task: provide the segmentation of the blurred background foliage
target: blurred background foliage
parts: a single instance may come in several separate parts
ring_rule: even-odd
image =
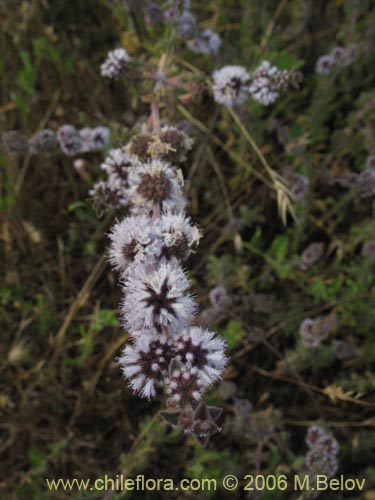
[[[299,69],[305,75],[299,89],[288,92],[267,109],[252,101],[237,112],[272,167],[281,174],[287,166],[310,180],[308,197],[295,205],[297,219],[282,225],[273,192],[252,174],[263,169],[227,110],[216,106],[208,89],[202,86],[187,102],[172,98],[174,105],[163,108],[162,117],[171,121],[190,120],[196,145],[184,168],[192,217],[205,232],[199,250],[190,261],[190,277],[203,313],[211,308],[208,293],[214,286],[225,286],[232,303],[210,322],[227,340],[231,361],[223,383],[209,392],[208,403],[224,407],[223,429],[205,449],[164,425],[156,415],[161,403],[139,400],[127,389],[114,359],[127,339],[116,318],[120,295],[115,276],[105,264],[106,232],[117,214],[109,213],[99,218],[87,199],[87,191],[99,175],[100,152],[84,155],[88,175],[84,179],[72,168],[72,159],[62,156],[12,156],[0,151],[1,296],[0,309],[1,330],[0,449],[1,498],[103,498],[97,493],[47,492],[44,477],[99,477],[120,474],[178,478],[221,478],[226,474],[295,474],[307,450],[304,440],[308,425],[320,421],[340,442],[339,474],[367,479],[363,494],[324,493],[324,499],[375,499],[374,395],[375,334],[374,259],[360,252],[366,242],[375,239],[373,198],[361,198],[356,190],[343,187],[334,181],[344,172],[361,172],[375,144],[374,35],[374,2],[370,0],[238,0],[192,1],[192,10],[202,26],[218,31],[224,42],[217,56],[195,55],[164,26],[146,24],[142,10],[127,10],[126,2],[103,0],[51,1],[0,1],[0,130],[18,130],[28,136],[45,127],[56,129],[65,122],[79,127],[105,125],[111,128],[113,146],[126,141],[135,122],[149,113],[138,87],[128,82],[107,82],[98,70],[108,51],[120,45],[141,62],[159,58],[166,48],[173,48],[175,71],[189,67],[192,75],[211,75],[213,70],[231,62],[253,69],[265,58],[283,69]],[[339,44],[360,44],[364,49],[350,67],[336,69],[326,77],[314,73],[317,58]],[[337,326],[318,347],[305,347],[298,332],[303,319],[331,314],[337,317]],[[305,271],[300,269],[301,253],[313,242],[324,243],[323,255]],[[189,492],[168,498],[246,498],[245,494]],[[247,498],[299,498],[296,492],[262,493]],[[134,493],[111,498],[157,498],[156,494]]]

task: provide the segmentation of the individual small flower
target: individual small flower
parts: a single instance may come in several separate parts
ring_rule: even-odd
[[[302,200],[307,194],[310,183],[308,177],[294,172],[291,168],[287,168],[283,176],[291,193],[296,200]]]
[[[279,90],[282,90],[280,82],[276,82],[275,78],[280,75],[280,71],[276,66],[272,66],[269,61],[263,61],[259,67],[252,73],[252,81],[249,87],[249,91],[254,100],[266,106],[275,102],[279,96]]]
[[[224,67],[219,70],[214,71],[213,76],[213,90],[215,101],[230,107],[243,104],[247,100],[249,93],[248,82],[250,78],[249,74],[244,67],[240,66],[229,65]]]
[[[84,128],[79,131],[79,134],[82,140],[82,152],[87,152],[101,150],[108,146],[110,139],[110,132],[108,128],[100,126],[95,128]]]
[[[128,199],[125,192],[122,184],[117,180],[109,179],[106,181],[101,180],[94,184],[92,188],[89,192],[89,196],[93,198],[95,207],[100,210],[107,210],[113,208],[119,208],[128,205]]]
[[[362,256],[366,257],[369,259],[374,260],[375,258],[375,240],[371,240],[363,244],[361,252]]]
[[[174,213],[167,212],[162,214],[162,215],[158,221],[158,228],[162,242],[162,256],[169,259],[174,258],[185,260],[191,253],[195,246],[197,246],[201,236],[201,234],[197,226],[191,224],[189,217],[185,217],[183,213],[174,214]]]
[[[22,135],[17,131],[12,130],[4,133],[1,138],[1,144],[9,153],[17,155],[18,154],[24,154],[28,152],[29,148],[29,144],[27,138]]]
[[[71,125],[66,124],[59,127],[57,134],[57,139],[61,149],[66,155],[72,156],[81,152],[83,143],[82,139],[75,127]]]
[[[314,264],[323,256],[325,247],[324,243],[320,242],[311,243],[302,253],[301,258],[299,263],[299,267],[302,271],[306,271]]]
[[[195,312],[195,303],[187,293],[189,283],[182,268],[173,263],[161,263],[157,269],[150,269],[144,265],[137,265],[128,276],[124,285],[124,299],[122,305],[122,313],[125,327],[130,331],[154,328],[160,331],[166,329],[171,333],[175,333],[180,329],[187,326],[190,318]]]
[[[335,62],[334,56],[330,55],[331,54],[327,54],[319,57],[316,63],[315,70],[318,74],[326,76],[327,75],[331,72],[334,66]]]
[[[202,54],[206,55],[211,54],[216,54],[220,48],[221,42],[221,38],[217,33],[210,29],[206,28],[198,34],[198,36],[193,39],[188,41],[187,45],[193,52]]]
[[[152,226],[150,218],[145,216],[134,216],[132,217],[126,217],[120,222],[113,227],[109,236],[111,243],[109,250],[109,256],[112,266],[116,269],[122,272],[126,272],[131,265],[145,262],[147,258],[160,256],[160,243],[158,246],[155,236],[155,231]]]
[[[225,287],[220,285],[210,290],[209,294],[209,298],[214,309],[219,309],[219,310],[228,306],[230,302],[230,298]]]
[[[120,78],[124,73],[130,61],[130,58],[127,52],[124,48],[118,48],[114,50],[107,53],[107,58],[101,66],[101,75],[105,77],[116,79]]]
[[[110,150],[107,156],[104,161],[101,165],[101,169],[105,171],[110,178],[117,179],[125,186],[123,187],[128,187],[128,182],[127,184],[129,173],[131,168],[138,163],[136,159],[120,148]]]
[[[58,144],[56,134],[53,130],[49,129],[43,129],[35,134],[30,140],[29,143],[32,152],[37,153],[47,153],[52,151],[56,148]]]
[[[168,211],[181,212],[184,208],[186,204],[182,189],[183,185],[182,174],[167,163],[160,160],[152,160],[147,163],[141,164],[130,171],[128,180],[130,188],[129,194],[132,204],[133,213],[148,213],[152,211],[155,206],[159,206],[162,211]]]
[[[123,350],[122,354],[117,360],[121,366],[124,377],[129,380],[129,385],[134,392],[142,397],[149,399],[156,396],[156,389],[162,385],[167,374],[169,365],[173,355],[173,348],[166,336],[141,333],[132,344],[128,344]]]
[[[181,335],[177,337],[175,342],[176,346],[176,354],[175,359],[182,363],[185,368],[196,368],[199,384],[203,388],[207,387],[220,378],[221,375],[227,362],[227,358],[225,354],[225,341],[211,332],[198,327],[190,327],[183,331]]]

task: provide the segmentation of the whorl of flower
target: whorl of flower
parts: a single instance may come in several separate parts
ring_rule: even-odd
[[[123,187],[128,187],[128,182],[127,184],[130,169],[138,163],[136,158],[130,155],[121,148],[119,148],[110,150],[107,156],[104,161],[101,165],[101,169],[107,173],[108,177],[119,180],[125,186]]]
[[[196,53],[207,55],[210,54],[216,54],[221,46],[221,38],[217,33],[210,29],[206,28],[199,33],[196,37],[188,41],[187,45],[189,49]]]
[[[130,58],[127,52],[124,48],[118,48],[114,50],[109,52],[108,52],[106,60],[102,63],[101,68],[101,75],[108,78],[117,79],[121,77],[124,73],[130,61]]]
[[[81,137],[79,133],[75,127],[68,124],[66,124],[59,127],[57,131],[57,139],[61,149],[67,156],[72,156],[81,152],[83,142]]]
[[[186,160],[186,153],[192,149],[194,142],[192,138],[187,135],[184,131],[176,127],[167,125],[162,128],[160,134],[160,141],[169,145],[170,149],[168,156],[172,156],[172,159],[175,161],[181,162]]]
[[[305,464],[306,472],[311,475],[312,483],[313,485],[316,479],[316,475],[321,474],[328,476],[329,479],[334,476],[338,468],[337,457],[339,450],[339,445],[337,441],[334,437],[328,435],[321,427],[316,425],[309,427],[307,433],[306,440],[309,450],[305,459]]]
[[[183,180],[181,172],[170,165],[160,160],[152,160],[147,163],[140,164],[130,171],[128,179],[129,185],[129,196],[131,200],[133,213],[146,213],[147,209],[151,213],[155,205],[159,205],[162,211],[182,212],[186,204],[183,192]]]
[[[325,247],[324,243],[320,242],[311,243],[302,253],[299,264],[299,268],[303,271],[306,271],[321,258],[324,252]]]
[[[52,151],[56,148],[58,144],[56,134],[53,130],[49,129],[43,129],[35,134],[29,141],[30,148],[33,153],[47,153]]]
[[[87,127],[79,130],[79,134],[82,140],[81,152],[87,152],[101,150],[108,146],[110,139],[110,132],[107,127],[99,126],[100,127],[90,128]]]
[[[175,258],[185,260],[197,245],[201,237],[201,233],[196,225],[192,225],[189,217],[187,217],[182,213],[176,213],[164,212],[161,216],[157,224],[158,229],[162,243],[162,256],[168,259]]]
[[[124,377],[128,379],[130,388],[142,397],[150,398],[156,396],[156,389],[164,384],[164,380],[167,375],[169,366],[173,355],[173,347],[167,337],[163,335],[153,335],[142,333],[134,340],[133,344],[129,344],[124,348],[121,356],[117,360],[122,367]]]
[[[190,10],[190,0],[171,0],[167,3],[168,7],[164,12],[164,20],[167,22],[171,22],[175,23],[178,22],[182,14],[187,11],[188,13]]]
[[[301,74],[293,71],[281,70],[274,66],[268,61],[263,61],[257,69],[251,74],[252,80],[249,91],[254,100],[265,106],[267,106],[275,102],[278,98],[281,92],[292,86],[296,87],[302,78]]]
[[[151,269],[144,265],[137,265],[127,276],[124,286],[124,297],[122,305],[122,313],[125,328],[130,332],[151,328],[161,331],[165,328],[170,332],[175,333],[187,326],[191,317],[195,312],[196,308],[193,300],[187,293],[189,283],[183,270],[176,263],[165,263],[159,265],[158,269]]]
[[[225,287],[220,285],[210,290],[209,294],[209,298],[212,305],[214,309],[219,309],[219,310],[228,306],[231,300]]]
[[[302,340],[303,344],[307,347],[315,347],[321,344],[321,342],[327,338],[333,330],[335,330],[337,326],[337,319],[336,314],[332,313],[325,317],[319,317],[314,320],[310,318],[305,318],[302,322],[300,326],[300,333]]]
[[[215,101],[230,107],[240,105],[244,103],[248,97],[249,93],[248,83],[250,78],[249,74],[244,67],[240,66],[229,65],[224,67],[219,70],[214,71],[213,76],[213,90]]]
[[[11,130],[13,131],[8,131],[4,133],[1,138],[1,144],[9,153],[17,155],[20,154],[24,154],[28,152],[29,148],[29,144],[27,138],[25,137],[17,131]]]
[[[142,132],[134,136],[132,140],[126,149],[131,154],[137,157],[141,160],[145,161],[150,158],[160,159],[162,157],[170,161],[183,162],[186,158],[186,153],[192,148],[194,141],[182,130],[174,126],[164,125],[159,133]]]
[[[109,236],[111,243],[109,250],[109,255],[110,261],[113,267],[123,273],[128,272],[132,265],[136,264],[143,263],[149,258],[157,258],[160,254],[160,244],[157,240],[155,234],[155,230],[149,217],[140,215],[141,216],[125,217],[121,222],[117,222],[110,232]]]
[[[331,51],[327,54],[320,56],[316,62],[315,71],[319,74],[324,76],[329,74],[336,66],[341,67],[346,67],[353,63],[356,59],[358,55],[359,49],[358,45],[351,45],[347,47],[336,46],[332,48]]]
[[[283,174],[284,181],[285,180],[292,195],[296,200],[302,200],[306,196],[310,184],[309,179],[305,176],[295,172],[290,168],[286,168]]]
[[[375,259],[375,240],[370,240],[363,244],[361,252],[362,256],[367,257],[367,258],[372,260]]]
[[[99,210],[107,210],[113,208],[119,208],[128,205],[128,199],[124,190],[122,183],[117,180],[109,178],[107,181],[101,180],[94,184],[92,188],[89,192],[89,196],[93,198],[94,206]]]
[[[211,332],[198,327],[190,327],[184,331],[175,341],[176,347],[176,354],[175,359],[183,364],[184,367],[189,369],[196,368],[198,380],[201,387],[206,387],[212,384],[221,376],[227,361],[225,354],[225,341]]]
[[[316,63],[315,70],[317,74],[324,75],[324,76],[329,74],[332,70],[334,66],[334,59],[332,55],[328,54],[319,57]]]

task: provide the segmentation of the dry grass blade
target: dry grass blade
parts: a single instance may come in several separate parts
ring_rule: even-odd
[[[228,111],[236,123],[242,133],[258,157],[270,178],[272,183],[272,187],[276,194],[277,198],[278,210],[281,218],[284,225],[286,225],[287,213],[289,213],[294,219],[296,218],[293,206],[292,195],[285,182],[281,176],[269,165],[262,152],[243,124],[239,117],[232,108],[228,107]]]

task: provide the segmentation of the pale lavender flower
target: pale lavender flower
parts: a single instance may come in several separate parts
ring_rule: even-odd
[[[81,152],[83,143],[82,139],[79,134],[77,130],[73,125],[66,124],[59,127],[57,131],[57,139],[61,149],[66,155],[72,156]]]
[[[215,101],[230,107],[243,104],[247,100],[249,93],[248,82],[250,77],[245,68],[241,66],[229,65],[213,72],[213,90]]]
[[[196,19],[194,15],[188,10],[185,10],[182,14],[179,20],[178,29],[179,34],[181,38],[185,39],[193,36],[196,30]]]
[[[219,309],[219,310],[228,306],[230,302],[230,298],[226,289],[224,286],[220,285],[210,290],[209,294],[209,298],[214,309]]]
[[[101,169],[107,173],[108,177],[120,180],[124,187],[128,187],[128,179],[129,173],[132,168],[140,162],[134,156],[130,155],[120,148],[110,150],[107,156],[104,161],[101,165]]]
[[[197,368],[198,379],[201,387],[207,387],[219,379],[227,362],[225,354],[225,349],[226,345],[224,340],[213,333],[199,327],[190,327],[183,331],[181,335],[176,340],[176,354],[175,359],[183,364],[187,368]]]
[[[119,208],[128,205],[128,200],[122,184],[118,180],[108,179],[107,181],[101,180],[94,184],[92,188],[89,192],[89,196],[93,198],[95,207],[101,210],[107,210],[113,208]]]
[[[82,145],[81,152],[87,152],[101,150],[108,146],[110,139],[110,130],[106,127],[101,126],[94,128],[89,128],[87,127],[80,130],[79,134],[82,140]]]
[[[310,449],[306,457],[306,461],[305,461],[308,471],[312,473],[316,473],[327,474],[327,476],[332,477],[335,473],[337,469],[337,460],[336,458],[339,452],[339,444],[335,438],[327,434],[321,427],[315,425],[308,428],[306,441]]]
[[[161,246],[157,239],[155,232],[155,228],[152,224],[152,219],[146,216],[134,216],[130,217],[125,217],[121,222],[117,222],[110,232],[109,236],[111,243],[109,250],[109,257],[113,267],[123,273],[127,272],[132,265],[136,265],[140,263],[144,263],[149,259],[154,260],[160,256]]]
[[[305,318],[302,322],[300,326],[300,333],[302,340],[303,344],[307,347],[315,347],[321,344],[322,340],[323,342],[337,326],[337,319],[335,314],[331,312],[331,314],[325,317],[319,317],[314,320],[310,318]]]
[[[186,201],[182,191],[183,185],[183,179],[181,171],[177,170],[167,163],[160,160],[153,160],[147,163],[140,164],[130,171],[128,179],[129,185],[129,196],[131,200],[133,213],[137,214],[142,213],[147,214],[151,212],[156,205],[160,207],[162,211],[168,211],[179,212],[183,211],[186,204]]]
[[[196,402],[201,399],[204,388],[199,378],[198,369],[197,367],[187,367],[182,364],[172,363],[173,369],[171,369],[168,377],[166,380],[166,392],[169,396],[169,399],[171,403],[180,405],[182,407],[187,404],[187,402],[192,401]]]
[[[206,28],[201,32],[193,39],[188,41],[187,46],[194,52],[206,55],[211,54],[216,54],[220,48],[221,42],[221,38],[217,33],[210,29]]]
[[[114,50],[109,52],[106,59],[101,66],[101,75],[105,77],[116,79],[120,78],[124,73],[130,62],[130,58],[127,52],[124,48],[118,48]]]
[[[265,106],[267,106],[275,102],[279,96],[280,85],[276,84],[274,80],[280,73],[280,71],[277,67],[272,65],[269,61],[263,61],[259,67],[252,73],[252,79],[249,91],[253,99]]]
[[[29,144],[27,138],[22,135],[17,131],[14,130],[10,131],[4,132],[1,138],[1,144],[9,153],[17,155],[20,154],[24,154],[28,152],[29,148]]]
[[[29,143],[32,152],[37,153],[47,153],[52,151],[56,148],[58,144],[56,134],[53,130],[49,129],[43,129],[35,134],[30,140]]]
[[[124,286],[124,299],[122,305],[122,314],[125,328],[130,331],[155,328],[162,332],[164,328],[175,335],[181,328],[186,327],[191,317],[195,312],[196,308],[193,300],[187,293],[189,283],[182,268],[173,263],[161,263],[157,269],[153,270],[144,265],[137,265],[128,276]]]
[[[165,212],[161,216],[157,223],[158,230],[162,241],[162,256],[169,259],[172,258],[176,258],[184,260],[188,257],[200,240],[201,234],[197,226],[191,224],[190,218],[181,213],[176,214],[169,212]]]
[[[315,70],[317,74],[324,75],[324,76],[329,74],[332,70],[334,66],[335,61],[333,56],[329,54],[327,54],[319,57],[316,63]]]
[[[134,341],[133,344],[129,344],[124,348],[121,356],[117,360],[121,366],[124,377],[128,379],[129,385],[134,392],[142,397],[150,398],[155,397],[157,388],[163,386],[173,354],[173,347],[165,335],[141,333]]]

